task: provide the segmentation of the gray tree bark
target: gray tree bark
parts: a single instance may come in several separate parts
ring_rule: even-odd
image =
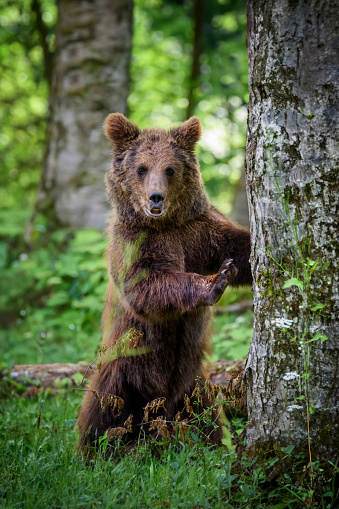
[[[243,167],[241,175],[236,187],[233,201],[233,205],[231,215],[231,219],[242,226],[249,228],[249,214],[246,187],[245,171]]]
[[[246,158],[248,195],[252,241],[251,261],[254,280],[254,306],[255,314],[254,333],[246,366],[249,420],[247,436],[249,450],[260,456],[290,444],[308,451],[308,434],[312,459],[335,460],[338,454],[339,408],[338,378],[339,328],[338,248],[337,233],[338,220],[339,114],[339,0],[248,0],[248,47],[250,96]],[[295,277],[300,282],[284,289],[284,282]],[[318,335],[329,338],[306,343]],[[307,276],[318,262],[311,279]]]
[[[50,113],[47,154],[37,201],[37,210],[46,214],[56,222],[73,227],[91,227],[104,228],[106,219],[107,207],[103,179],[109,157],[109,148],[103,134],[102,124],[105,118],[110,112],[119,112],[126,113],[126,103],[129,80],[129,66],[131,49],[133,0],[59,0],[54,62],[50,102]]]

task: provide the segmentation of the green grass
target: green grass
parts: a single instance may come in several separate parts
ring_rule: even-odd
[[[169,504],[173,507],[192,507],[196,505],[203,507],[219,506],[225,495],[225,480],[228,476],[233,454],[221,449],[213,451],[203,446],[188,447],[184,444],[172,444],[152,455],[150,448],[139,444],[132,453],[125,455],[121,460],[111,459],[103,462],[99,457],[89,466],[75,453],[76,433],[74,429],[74,420],[80,400],[80,395],[66,392],[53,397],[44,395],[32,401],[22,398],[8,400],[4,405],[1,420],[2,468],[1,493],[6,506],[11,507],[43,508],[48,507],[148,507]],[[38,415],[42,413],[39,430],[37,429]]]
[[[75,421],[82,394],[72,390],[62,390],[52,394],[46,390],[32,398],[22,397],[4,399],[1,404],[0,421],[1,472],[0,481],[0,506],[10,508],[116,508],[160,507],[183,508],[282,508],[335,507],[331,480],[322,480],[321,494],[313,499],[318,503],[312,506],[307,503],[313,493],[303,472],[302,458],[295,464],[295,471],[300,474],[300,482],[292,483],[292,472],[282,471],[274,481],[268,481],[265,469],[243,458],[242,464],[237,466],[235,453],[224,447],[212,449],[201,443],[186,444],[173,440],[167,443],[145,443],[141,440],[133,449],[118,457],[103,460],[99,454],[88,465],[76,451],[77,436],[75,428]],[[288,451],[279,458],[264,466],[269,473],[273,466],[278,467],[288,455]],[[316,473],[321,476],[319,468]]]

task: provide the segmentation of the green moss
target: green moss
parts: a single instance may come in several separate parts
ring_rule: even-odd
[[[262,292],[259,291],[261,298],[263,299],[266,297],[271,297],[273,293],[273,290],[272,277],[270,272],[266,270],[263,270],[258,274],[256,283],[257,283],[258,288],[264,288],[264,291]]]

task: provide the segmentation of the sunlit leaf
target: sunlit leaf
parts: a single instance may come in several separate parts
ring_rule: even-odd
[[[302,291],[304,288],[304,284],[303,286],[302,280],[301,282],[298,278],[292,277],[294,278],[291,278],[284,283],[283,288],[284,289],[288,288],[292,286],[295,286],[299,287]]]

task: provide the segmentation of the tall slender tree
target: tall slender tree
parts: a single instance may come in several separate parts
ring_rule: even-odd
[[[247,185],[253,248],[251,257],[254,280],[254,296],[255,316],[254,332],[246,367],[249,419],[248,448],[260,456],[282,446],[293,445],[298,449],[306,448],[312,459],[335,460],[338,454],[339,403],[338,380],[339,327],[338,250],[337,229],[338,225],[339,109],[339,33],[338,0],[248,0],[248,48],[250,97],[247,145]]]
[[[102,125],[106,115],[113,111],[125,113],[129,79],[129,69],[132,33],[132,18],[133,0],[99,0],[92,2],[81,0],[59,0],[50,97],[50,114],[46,157],[37,202],[37,211],[47,214],[53,222],[74,227],[104,227],[107,210],[103,179],[109,155],[102,131]]]

